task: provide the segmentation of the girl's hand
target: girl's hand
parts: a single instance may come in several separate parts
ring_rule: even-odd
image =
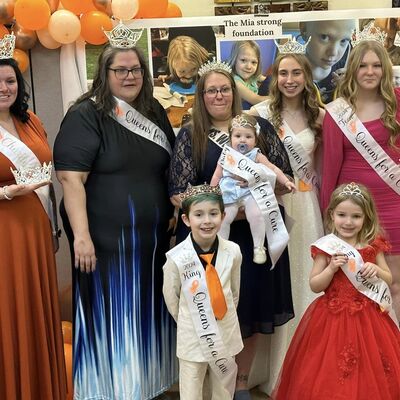
[[[338,254],[333,254],[328,265],[328,268],[334,273],[336,273],[338,270],[340,268],[348,262],[348,258],[345,254],[341,253],[336,253]]]
[[[378,276],[378,271],[379,267],[375,264],[370,262],[366,262],[360,270],[361,274],[362,277],[367,278],[373,278],[377,276]]]
[[[45,181],[47,182],[43,182],[36,184],[14,184],[7,186],[6,190],[7,194],[10,198],[13,198],[18,196],[22,196],[28,194],[41,187],[47,185],[51,182],[49,181]]]
[[[236,184],[237,185],[241,187],[242,188],[244,188],[248,187],[248,182],[247,180],[243,180],[241,177]]]
[[[295,192],[297,189],[295,183],[290,180],[289,180],[285,182],[284,186],[292,192]]]

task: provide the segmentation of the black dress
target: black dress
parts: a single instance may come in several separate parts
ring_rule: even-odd
[[[255,333],[262,333],[266,334],[274,332],[274,326],[279,326],[284,324],[294,316],[291,291],[289,262],[287,248],[283,253],[276,265],[274,270],[270,271],[270,258],[265,265],[253,264],[253,242],[248,222],[244,220],[232,222],[229,239],[237,243],[241,248],[243,259],[241,270],[241,283],[238,313],[243,338],[249,337]],[[191,133],[189,128],[182,128],[177,137],[171,162],[169,178],[169,190],[170,196],[184,191],[188,183],[195,185],[210,182],[219,158],[222,148],[209,138],[203,171],[197,171],[193,161],[191,146]],[[287,174],[293,176],[287,154],[279,138],[268,121],[262,118],[257,118],[260,125],[263,142],[259,146],[268,159]],[[177,228],[177,242],[183,241],[187,234],[186,228],[182,222]]]
[[[169,242],[167,231],[168,221],[174,212],[168,198],[166,173],[171,156],[164,148],[126,129],[110,117],[96,110],[91,99],[70,108],[63,121],[55,143],[54,154],[56,171],[85,171],[89,173],[85,186],[89,229],[95,248],[97,262],[95,272],[87,274],[73,268],[74,314],[74,399],[150,399],[167,388],[177,379],[174,325],[163,302],[162,291],[162,268]],[[164,130],[172,147],[175,138],[162,106],[154,100],[154,123]],[[61,211],[66,233],[70,242],[73,261],[73,234],[62,202]]]

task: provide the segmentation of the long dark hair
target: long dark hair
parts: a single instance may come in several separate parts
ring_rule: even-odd
[[[107,44],[104,48],[98,59],[98,65],[91,88],[84,94],[77,99],[76,103],[80,103],[85,100],[93,98],[97,109],[108,115],[113,109],[117,105],[111,92],[108,80],[108,69],[113,62],[116,54],[122,52],[126,52],[133,51],[137,56],[141,67],[144,71],[143,78],[143,87],[131,106],[147,117],[154,117],[153,112],[153,87],[151,75],[142,52],[137,48],[121,49],[112,47]]]
[[[16,118],[24,123],[28,121],[30,117],[28,111],[28,101],[30,97],[29,93],[26,90],[26,84],[19,68],[16,60],[11,58],[7,59],[0,59],[0,66],[8,66],[12,67],[15,73],[18,87],[17,96],[15,101],[10,108],[10,113],[16,117]]]

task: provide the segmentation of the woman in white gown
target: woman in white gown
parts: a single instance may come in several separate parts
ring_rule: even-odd
[[[271,357],[275,358],[270,371],[270,377],[266,391],[270,393],[280,369],[285,354],[291,338],[304,311],[316,296],[309,288],[309,275],[312,265],[309,245],[323,235],[323,228],[321,215],[318,202],[319,179],[314,167],[314,157],[320,138],[322,121],[325,111],[321,108],[317,90],[313,83],[311,69],[308,61],[303,54],[279,54],[272,67],[272,75],[269,88],[269,99],[254,106],[248,112],[253,115],[258,115],[267,119],[272,123],[282,139],[288,154],[295,177],[297,192],[282,196],[285,208],[287,225],[290,230],[289,253],[293,301],[295,313],[295,318],[275,332],[275,345],[277,349]]]

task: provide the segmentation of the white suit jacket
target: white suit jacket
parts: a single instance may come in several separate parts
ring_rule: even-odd
[[[227,312],[222,320],[217,321],[221,336],[229,355],[234,356],[242,350],[243,346],[239,324],[236,311],[239,299],[240,281],[240,270],[242,257],[239,246],[235,243],[229,241],[219,237],[219,243],[215,267],[220,279],[227,305]],[[169,311],[177,323],[177,357],[188,361],[201,362],[207,361],[204,356],[201,350],[198,337],[195,330],[185,296],[181,290],[181,280],[179,274],[178,268],[167,252],[167,260],[163,268],[164,274],[163,293],[166,304]],[[183,248],[193,246],[190,235],[185,240],[177,246]]]

